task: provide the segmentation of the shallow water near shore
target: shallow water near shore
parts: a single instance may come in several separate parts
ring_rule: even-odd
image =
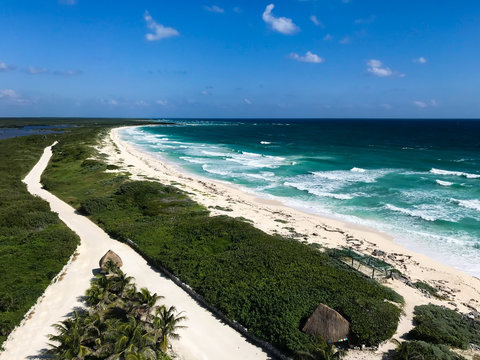
[[[257,194],[279,200],[289,205],[322,215],[336,216],[348,221],[372,227],[390,233],[397,241],[413,251],[417,251],[476,276],[480,276],[480,167],[480,121],[442,120],[435,121],[367,120],[175,120],[176,125],[128,128],[121,131],[121,137],[146,151],[158,154],[193,173],[219,180],[231,182]]]

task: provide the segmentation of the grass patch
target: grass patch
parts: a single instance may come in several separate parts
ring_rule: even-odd
[[[225,207],[220,206],[216,205],[218,206],[212,206],[208,207],[211,208],[222,211],[227,212],[232,212],[233,210],[233,209]]]

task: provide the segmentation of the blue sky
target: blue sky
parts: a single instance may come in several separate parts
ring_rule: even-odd
[[[74,0],[2,0],[0,11],[0,116],[245,117],[480,117],[480,3],[476,0],[469,1],[301,0],[266,1],[228,0],[189,1],[175,0],[150,1]]]

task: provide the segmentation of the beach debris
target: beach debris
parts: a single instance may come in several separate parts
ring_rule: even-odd
[[[335,310],[323,304],[319,304],[318,306],[306,322],[302,330],[304,332],[308,334],[320,336],[329,342],[337,342],[346,339],[348,336],[350,328],[349,322],[340,314]]]
[[[385,252],[381,250],[375,249],[372,253],[373,256],[386,256],[386,252]]]
[[[103,269],[107,268],[106,267],[107,262],[110,260],[118,267],[120,268],[123,264],[123,263],[120,257],[116,253],[111,250],[110,250],[100,259],[99,264],[99,266]]]

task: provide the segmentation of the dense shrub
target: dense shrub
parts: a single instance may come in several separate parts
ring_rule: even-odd
[[[430,342],[438,344],[445,344],[464,349],[467,349],[471,343],[480,345],[480,322],[466,318],[457,312],[446,308],[430,304],[415,307],[414,316],[414,320],[416,324],[415,328],[411,330],[409,334],[411,338]]]
[[[109,198],[89,198],[83,201],[82,200],[79,210],[83,215],[89,215],[110,209],[112,209],[117,205]]]
[[[393,360],[464,360],[463,357],[449,350],[446,346],[442,345],[430,344],[423,341],[409,341],[401,344],[393,356]]]

